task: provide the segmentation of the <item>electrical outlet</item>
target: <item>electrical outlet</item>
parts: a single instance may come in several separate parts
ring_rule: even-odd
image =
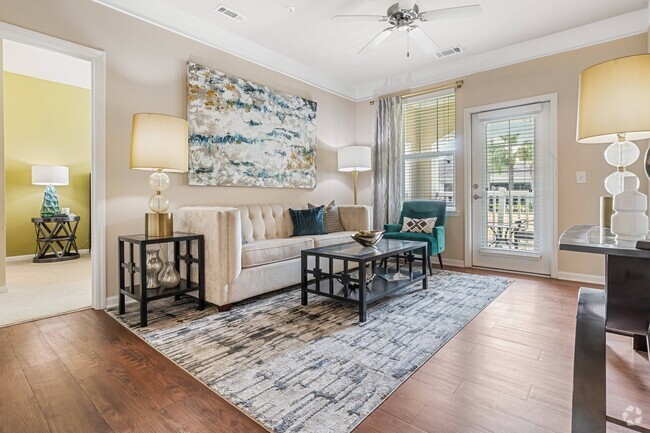
[[[577,171],[576,174],[576,183],[579,184],[586,184],[587,182],[587,175],[586,171]]]

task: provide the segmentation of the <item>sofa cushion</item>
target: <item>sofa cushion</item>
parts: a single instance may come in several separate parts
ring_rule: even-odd
[[[352,231],[345,231],[341,232],[338,232],[321,235],[312,235],[308,237],[312,239],[315,247],[322,247],[341,243],[354,242],[354,240],[350,237],[356,232]]]
[[[300,257],[302,250],[314,247],[314,241],[309,237],[295,237],[291,238],[283,238],[264,240],[253,242],[242,246],[242,268],[248,268],[282,261],[294,258]]]
[[[324,216],[324,225],[326,233],[332,233],[346,231],[342,224],[338,207],[337,207],[334,199],[325,207]],[[308,203],[308,208],[316,208],[321,206],[310,203]]]
[[[291,219],[293,223],[293,232],[292,236],[315,235],[325,234],[326,233],[323,220],[324,212],[324,205],[317,208],[305,209],[289,209]]]

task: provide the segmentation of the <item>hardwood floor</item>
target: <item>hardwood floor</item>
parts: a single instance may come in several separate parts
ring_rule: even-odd
[[[80,312],[0,329],[0,433],[39,432],[261,432],[265,430],[102,312],[87,310]],[[426,363],[356,429],[356,433],[484,433],[569,432],[570,428],[572,358],[578,283],[511,275],[515,282],[507,290]],[[634,352],[629,338],[608,335],[608,412],[619,418],[629,405],[639,407],[644,413],[644,426],[650,426],[650,372],[647,356]],[[628,431],[611,424],[609,432]],[[483,271],[455,269],[462,272],[487,273]]]

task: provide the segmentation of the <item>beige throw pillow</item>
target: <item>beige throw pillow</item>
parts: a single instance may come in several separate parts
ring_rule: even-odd
[[[436,217],[419,219],[415,218],[404,217],[401,232],[420,233],[432,233],[434,227],[437,219]]]
[[[331,233],[345,231],[345,229],[342,224],[338,208],[336,205],[335,200],[334,200],[325,207],[324,214],[324,225],[326,233]],[[322,206],[308,203],[308,208],[316,208]]]

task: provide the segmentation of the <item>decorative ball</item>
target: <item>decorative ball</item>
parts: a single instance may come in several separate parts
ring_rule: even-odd
[[[623,191],[624,187],[624,177],[634,177],[636,180],[636,189],[638,189],[640,183],[638,177],[633,173],[626,171],[621,172],[617,171],[608,176],[605,180],[605,187],[608,193],[609,193],[613,196]]]
[[[169,177],[166,173],[159,171],[155,171],[149,178],[148,182],[151,189],[155,191],[164,191],[168,189],[170,185],[170,181]]]
[[[162,213],[166,211],[170,206],[170,202],[168,198],[164,195],[160,194],[157,194],[150,197],[148,204],[150,209],[154,212],[158,213]]]
[[[634,163],[640,157],[640,151],[636,144],[629,141],[623,141],[621,142],[615,142],[608,146],[604,153],[606,161],[611,165],[617,167],[625,167]]]

